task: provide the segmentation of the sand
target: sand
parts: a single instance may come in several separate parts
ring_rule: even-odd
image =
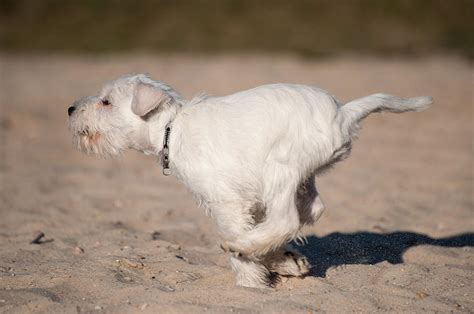
[[[124,55],[95,57],[89,56],[31,56],[0,55],[0,109],[0,312],[102,312],[235,313],[258,312],[289,313],[330,312],[474,312],[473,159],[473,67],[467,61],[453,57],[437,56],[415,60],[344,57],[315,61],[275,55],[178,56]],[[318,186],[328,209],[316,225],[305,230],[309,243],[302,248],[314,266],[311,275],[303,279],[284,279],[273,291],[236,287],[228,262],[228,256],[218,248],[215,226],[178,180],[163,176],[156,159],[130,151],[120,160],[99,160],[84,155],[73,149],[67,127],[67,107],[76,98],[95,93],[104,81],[125,73],[144,71],[170,84],[189,98],[201,91],[217,96],[271,82],[288,82],[310,84],[328,90],[343,101],[382,91],[404,96],[431,95],[435,100],[434,108],[422,113],[373,115],[366,120],[350,158],[319,179]],[[39,244],[30,244],[39,230],[45,234]]]

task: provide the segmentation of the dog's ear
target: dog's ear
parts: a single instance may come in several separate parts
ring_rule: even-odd
[[[153,110],[157,108],[161,104],[170,100],[170,96],[164,91],[158,87],[140,81],[136,86],[132,100],[131,108],[134,113],[139,116],[144,116]]]

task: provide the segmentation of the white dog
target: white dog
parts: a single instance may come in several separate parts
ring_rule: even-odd
[[[384,94],[377,94],[358,99],[343,105],[325,91],[309,86],[285,84],[267,85],[223,97],[197,97],[188,102],[169,86],[143,75],[123,76],[105,85],[97,95],[76,101],[68,110],[70,126],[76,146],[86,153],[106,157],[120,155],[125,149],[133,149],[159,157],[165,174],[172,174],[185,183],[216,221],[223,241],[222,247],[231,252],[231,263],[239,285],[254,287],[272,286],[278,274],[288,276],[302,276],[309,272],[310,266],[305,257],[286,245],[300,236],[301,227],[315,222],[325,209],[315,187],[315,176],[336,162],[347,157],[361,120],[373,112],[387,111],[392,112],[421,111],[432,103],[430,96],[404,99]]]

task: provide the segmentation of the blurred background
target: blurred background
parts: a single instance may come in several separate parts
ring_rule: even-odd
[[[392,1],[366,0],[299,0],[295,1],[209,0],[186,1],[182,0],[84,0],[80,1],[66,0],[0,0],[0,45],[3,51],[42,52],[72,52],[103,53],[121,51],[180,52],[192,53],[243,52],[289,52],[311,57],[327,56],[343,53],[357,53],[385,55],[423,55],[435,53],[456,53],[469,57],[473,57],[474,41],[473,13],[474,1],[470,0],[445,1],[441,0],[396,0]]]
[[[138,311],[184,313],[209,311],[214,313],[267,311],[277,313],[342,312],[431,312],[474,311],[473,197],[473,114],[474,0],[303,0],[269,1],[229,0],[163,1],[139,0],[0,0],[0,312],[91,312],[100,309],[114,313]],[[315,226],[303,229],[310,242],[304,249],[318,271],[303,280],[293,279],[272,293],[236,289],[227,256],[217,247],[218,237],[212,220],[204,214],[180,181],[161,175],[161,168],[155,158],[131,151],[118,160],[102,160],[86,156],[73,148],[67,125],[67,107],[77,98],[96,94],[104,82],[124,74],[143,72],[174,87],[188,99],[203,91],[211,95],[223,95],[264,84],[278,82],[299,83],[324,88],[343,102],[382,91],[401,96],[431,95],[436,103],[424,113],[372,115],[365,120],[350,157],[318,180],[318,189],[328,209]],[[42,244],[29,244],[38,230],[45,234]]]

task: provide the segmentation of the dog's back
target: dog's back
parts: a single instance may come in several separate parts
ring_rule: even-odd
[[[300,169],[302,174],[323,164],[332,154],[334,149],[338,144],[339,128],[334,125],[340,105],[334,97],[322,90],[304,85],[284,84],[273,84],[262,86],[223,97],[210,97],[183,109],[183,114],[176,119],[175,124],[184,125],[183,130],[187,134],[181,138],[191,143],[194,158],[215,159],[216,170],[230,172],[234,169],[245,169],[254,173],[262,172],[261,165],[269,159]]]

